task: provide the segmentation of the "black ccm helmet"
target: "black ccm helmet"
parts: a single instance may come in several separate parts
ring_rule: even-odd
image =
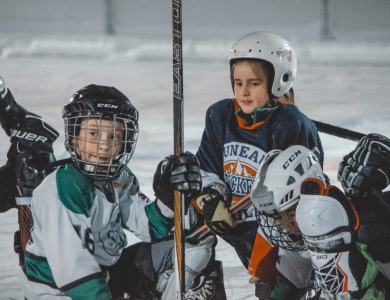
[[[91,84],[81,89],[74,94],[68,103],[63,109],[62,116],[64,120],[65,134],[65,147],[70,154],[73,162],[80,172],[93,179],[98,180],[108,180],[113,179],[119,176],[129,162],[135,149],[138,136],[138,112],[127,97],[116,88]],[[123,125],[123,135],[122,146],[118,154],[111,159],[109,163],[93,162],[82,159],[76,150],[74,143],[80,132],[81,122],[86,119],[97,119],[100,125],[103,120],[108,120],[113,121],[113,128],[117,122]]]

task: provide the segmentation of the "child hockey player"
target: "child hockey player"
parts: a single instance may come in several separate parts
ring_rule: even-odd
[[[154,177],[154,188],[157,199],[152,203],[140,190],[138,180],[127,166],[135,149],[138,133],[138,112],[126,96],[113,87],[90,85],[75,93],[63,110],[65,129],[65,146],[71,157],[71,163],[60,166],[43,181],[34,191],[31,203],[33,222],[31,237],[26,248],[25,262],[19,273],[21,286],[26,299],[122,299],[127,295],[134,296],[140,285],[146,286],[146,299],[153,299],[156,295],[154,287],[164,271],[172,268],[173,241],[166,238],[172,228],[173,210],[173,189],[182,191],[188,199],[198,194],[201,187],[201,179],[197,160],[191,153],[185,153],[178,157],[170,156],[166,158],[159,164]],[[125,247],[138,241],[144,241],[131,247]],[[125,234],[124,229],[128,229],[129,235]]]
[[[29,207],[33,189],[39,185],[45,176],[55,169],[53,168],[43,168],[47,165],[55,161],[52,144],[57,138],[59,134],[55,129],[43,121],[41,117],[26,110],[16,102],[10,90],[6,88],[4,80],[0,76],[0,119],[1,125],[5,132],[11,139],[11,145],[7,154],[7,164],[0,168],[0,177],[1,181],[0,188],[0,212],[6,211],[12,208],[18,208],[19,230],[14,234],[15,240],[14,246],[15,250],[19,255],[21,265],[24,260],[24,249],[30,237],[31,217],[31,211]]]
[[[273,33],[260,31],[251,33],[238,40],[232,47],[229,58],[231,82],[235,98],[222,100],[212,105],[207,111],[205,128],[199,148],[196,155],[200,162],[204,191],[202,196],[196,199],[195,205],[202,214],[208,227],[234,247],[243,264],[247,269],[258,227],[254,208],[245,209],[233,219],[227,207],[251,191],[252,185],[260,163],[266,154],[273,149],[285,149],[289,146],[297,144],[311,148],[318,147],[320,160],[322,160],[323,152],[315,124],[294,106],[294,94],[292,88],[296,74],[297,64],[296,54],[290,43],[282,37]],[[248,267],[256,271],[257,265]]]
[[[251,199],[258,211],[259,231],[264,240],[268,241],[268,247],[279,247],[278,259],[274,260],[279,272],[277,283],[272,291],[271,298],[276,300],[289,299],[300,299],[307,289],[312,288],[305,299],[362,299],[379,300],[384,299],[384,290],[389,284],[389,242],[383,241],[384,237],[377,234],[371,237],[367,236],[379,229],[386,238],[390,233],[390,225],[385,214],[376,208],[374,198],[367,198],[362,201],[372,203],[363,207],[359,198],[348,199],[336,186],[328,185],[317,157],[311,150],[301,146],[292,146],[283,151],[275,150],[269,153],[260,166],[251,194]],[[367,145],[373,141],[368,135],[368,143],[362,140],[355,152],[365,153],[360,157],[360,167],[368,158],[369,166],[358,168],[359,164],[355,162],[352,173],[367,174],[368,169],[373,170],[383,178],[390,175],[390,167],[382,168],[378,156],[369,154]],[[390,140],[385,142],[379,142],[387,148],[386,156],[390,156]],[[345,169],[346,164],[341,163],[341,169]],[[360,145],[365,145],[366,150],[362,150]],[[255,248],[253,252],[265,250]],[[350,173],[351,168],[348,164],[349,171],[343,173]],[[315,281],[311,278],[314,271]],[[351,159],[345,159],[350,163]],[[344,186],[346,181],[342,180]]]

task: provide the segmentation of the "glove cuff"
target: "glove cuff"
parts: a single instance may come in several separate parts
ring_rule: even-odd
[[[168,192],[157,184],[154,183],[153,186],[156,198],[160,200],[164,205],[173,211],[174,210],[174,206],[173,201],[174,203],[174,197],[173,193]]]
[[[172,209],[166,205],[159,199],[157,197],[156,202],[156,203],[162,215],[167,218],[171,218],[171,220],[174,216],[174,212],[173,209]]]
[[[199,214],[203,215],[203,208],[204,204],[202,200],[204,195],[202,195],[195,199],[194,197],[191,201],[191,202],[193,206]]]

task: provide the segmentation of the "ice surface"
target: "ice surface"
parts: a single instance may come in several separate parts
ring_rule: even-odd
[[[151,184],[153,175],[158,162],[173,151],[172,67],[170,42],[154,40],[142,40],[121,37],[117,38],[96,36],[38,37],[0,36],[0,73],[18,102],[27,109],[41,116],[62,134],[55,144],[55,153],[58,159],[67,157],[63,145],[62,107],[76,90],[91,83],[115,86],[129,97],[140,113],[140,133],[137,148],[129,165],[140,181],[142,190],[149,196],[153,196]],[[342,43],[307,43],[295,45],[299,61],[297,78],[295,84],[296,104],[309,118],[364,133],[375,132],[389,136],[390,112],[388,96],[390,92],[390,44]],[[203,130],[205,113],[209,105],[218,100],[232,96],[227,59],[232,40],[213,40],[184,41],[184,130],[185,150],[196,152]],[[0,214],[0,299],[23,299],[16,277],[18,259],[13,250],[13,233],[18,228],[16,209]],[[254,287],[248,284],[249,277],[230,246],[221,241],[217,248],[217,255],[223,262],[226,288],[229,299],[254,299]],[[330,177],[332,182],[336,184],[336,172],[342,156],[352,150],[356,143],[321,133],[321,137],[325,150],[325,171]],[[0,164],[4,165],[9,145],[9,138],[1,130]]]

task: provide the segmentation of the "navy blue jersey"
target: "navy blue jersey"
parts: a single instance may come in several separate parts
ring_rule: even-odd
[[[301,145],[311,149],[317,148],[319,152],[318,157],[322,164],[324,154],[319,136],[314,123],[293,105],[279,103],[274,107],[256,109],[253,115],[244,115],[235,99],[225,99],[211,105],[206,114],[206,124],[201,143],[196,155],[200,162],[204,187],[213,182],[223,182],[230,187],[232,194],[232,201],[235,202],[250,192],[260,163],[268,152],[275,149],[284,150],[292,145]],[[234,215],[238,225],[229,236],[221,236],[228,242],[233,245],[243,263],[247,268],[257,229],[257,225],[254,206],[249,206]]]
[[[234,99],[225,99],[211,105],[206,114],[206,124],[201,143],[196,155],[200,162],[201,169],[209,173],[215,174],[223,181],[231,187],[233,197],[241,197],[250,191],[255,176],[259,165],[267,152],[274,149],[284,150],[292,145],[301,145],[311,149],[317,147],[319,151],[319,160],[323,162],[323,151],[320,139],[314,123],[293,105],[289,104],[278,106],[268,113],[264,119],[250,125],[245,122],[237,113],[239,107]]]

